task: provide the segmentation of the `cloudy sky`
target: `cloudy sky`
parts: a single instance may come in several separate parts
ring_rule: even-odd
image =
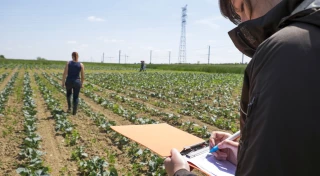
[[[171,63],[178,63],[178,58],[180,37],[181,33],[181,7],[188,4],[187,35],[187,63],[207,63],[208,57],[208,46],[211,45],[211,58],[210,63],[232,63],[241,61],[242,55],[234,46],[226,33],[235,27],[232,23],[221,17],[217,0],[103,0],[97,1],[67,0],[1,0],[0,13],[0,53],[8,58],[27,59],[35,59],[39,56],[51,60],[70,60],[72,51],[77,51],[82,61],[100,62],[104,52],[106,62],[118,62],[119,49],[121,52],[121,62],[125,63],[125,54],[127,63],[134,63],[143,60],[149,61],[151,49],[152,51],[152,63],[169,63],[169,51],[171,51]],[[245,57],[245,63],[251,59]]]

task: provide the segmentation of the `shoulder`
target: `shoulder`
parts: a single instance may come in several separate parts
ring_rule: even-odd
[[[259,56],[263,55],[270,56],[281,56],[281,54],[289,55],[293,57],[299,57],[303,54],[307,54],[313,51],[319,51],[320,47],[319,48],[320,40],[316,39],[320,37],[320,32],[319,28],[315,27],[315,26],[303,23],[295,23],[283,28],[274,34],[266,40],[259,46],[255,55]]]
[[[259,46],[246,71],[251,85],[255,84],[259,80],[261,84],[261,87],[266,87],[266,84],[273,85],[279,85],[283,82],[289,81],[289,78],[294,78],[301,77],[301,75],[308,76],[308,72],[312,70],[317,70],[316,66],[320,64],[319,56],[320,54],[320,40],[318,39],[320,36],[320,30],[314,30],[312,25],[301,23],[295,23],[280,30],[266,40]],[[316,35],[319,37],[312,37],[309,35]]]

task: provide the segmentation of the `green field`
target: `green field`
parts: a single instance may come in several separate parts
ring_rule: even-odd
[[[166,123],[206,140],[208,139],[212,131],[217,130],[232,132],[239,130],[239,117],[238,108],[245,65],[208,65],[178,64],[164,65],[148,64],[146,72],[138,72],[140,64],[116,64],[84,63],[86,69],[85,74],[86,81],[80,95],[80,106],[76,116],[66,113],[67,105],[65,94],[65,90],[61,85],[62,73],[66,62],[48,61],[0,60],[0,110],[2,126],[0,128],[0,143],[8,150],[5,154],[0,152],[0,175],[15,175],[18,170],[21,174],[29,172],[40,172],[52,175],[85,175],[103,173],[108,173],[122,175],[164,175],[163,159],[144,147],[111,130],[109,126],[116,125],[145,124]]]

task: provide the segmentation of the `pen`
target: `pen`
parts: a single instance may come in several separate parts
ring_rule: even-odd
[[[232,140],[230,141],[237,139],[240,135],[240,129],[239,131],[235,133],[226,139],[224,140]],[[217,152],[215,151],[219,150],[218,146],[217,145],[213,147],[210,151],[210,153]]]

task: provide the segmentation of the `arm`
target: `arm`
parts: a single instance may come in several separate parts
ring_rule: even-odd
[[[81,62],[81,83],[83,86],[84,80],[84,66]]]
[[[68,63],[70,62],[67,62],[67,63],[64,70],[62,81],[61,85],[63,86],[61,87],[64,87],[65,81],[68,71]]]

